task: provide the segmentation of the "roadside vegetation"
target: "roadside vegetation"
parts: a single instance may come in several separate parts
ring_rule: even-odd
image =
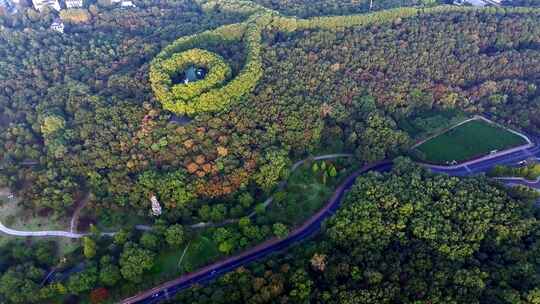
[[[525,139],[516,134],[495,125],[486,122],[482,120],[472,120],[449,130],[429,140],[415,148],[419,153],[415,154],[422,160],[430,163],[441,164],[458,163],[494,152],[503,150],[522,145],[527,143]]]
[[[42,230],[69,230],[69,218],[63,217],[53,214],[48,217],[44,214],[39,214],[22,206],[16,197],[10,198],[6,196],[0,196],[0,222],[13,229],[31,230],[35,231]],[[6,244],[12,238],[0,234],[0,245]]]
[[[285,15],[301,17],[302,18],[318,16],[339,15],[346,15],[370,12],[397,7],[421,5],[424,1],[416,0],[383,0],[370,2],[369,0],[335,0],[331,1],[323,0],[253,0],[253,2],[278,11]]]
[[[521,177],[530,180],[537,180],[540,176],[540,164],[535,162],[521,166],[514,167],[508,166],[503,166],[499,165],[490,170],[489,175],[495,177]]]

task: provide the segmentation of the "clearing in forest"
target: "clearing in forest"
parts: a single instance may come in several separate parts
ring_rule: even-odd
[[[491,123],[479,119],[469,121],[445,132],[423,143],[415,148],[417,156],[422,160],[430,163],[441,164],[459,163],[468,160],[497,151],[500,151],[528,143],[523,137]]]

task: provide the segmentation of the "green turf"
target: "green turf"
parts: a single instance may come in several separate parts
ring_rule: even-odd
[[[269,207],[265,216],[270,223],[278,222],[293,226],[299,225],[323,207],[341,180],[348,175],[354,170],[355,166],[350,163],[348,159],[342,159],[338,161],[328,162],[336,165],[340,168],[347,168],[338,172],[338,175],[334,177],[327,176],[326,183],[322,179],[322,168],[317,172],[312,172],[312,163],[301,167],[289,177],[288,183],[280,195],[275,195],[273,203]],[[318,166],[323,162],[317,161]]]
[[[181,265],[180,261],[186,246],[176,249],[169,249],[161,251],[157,257],[153,269],[152,273],[159,276],[164,280],[177,276],[183,273],[188,272],[206,265],[217,258],[219,254],[216,244],[212,242],[209,238],[203,235],[198,235],[190,244]]]
[[[434,163],[443,164],[454,161],[461,162],[483,155],[488,154],[495,149],[499,151],[527,143],[523,138],[513,133],[496,126],[480,120],[473,120],[440,135],[424,143],[416,148],[420,152],[422,160]]]
[[[215,259],[220,256],[217,246],[209,237],[201,235],[198,239],[191,243],[189,248],[182,264],[182,269],[189,271],[199,268],[207,264]]]

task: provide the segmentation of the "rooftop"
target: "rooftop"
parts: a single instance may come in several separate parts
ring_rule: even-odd
[[[58,0],[34,0],[32,1],[35,8],[40,11],[44,9],[45,7],[49,7],[55,10],[60,11],[61,9]]]

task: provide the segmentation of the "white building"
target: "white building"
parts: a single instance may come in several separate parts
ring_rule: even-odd
[[[157,197],[154,195],[152,195],[151,200],[150,198],[152,205],[152,215],[157,216],[161,215],[162,213],[162,209],[158,200],[157,201]]]
[[[74,8],[81,8],[83,5],[83,0],[65,0],[66,7],[69,9]]]
[[[128,0],[123,0],[125,1],[122,1],[120,6],[125,8],[130,7],[136,7],[136,6],[133,2]]]
[[[136,5],[132,2],[134,1],[128,0],[111,0],[111,3],[114,4],[120,4],[120,6],[125,8],[130,7],[136,7]]]
[[[502,0],[455,0],[454,3],[456,5],[468,5],[480,7],[489,6],[500,6],[502,2]]]
[[[51,29],[61,33],[64,33],[64,28],[65,28],[64,24],[60,19],[56,19],[51,25],[50,27]]]
[[[57,11],[60,11],[60,5],[58,0],[33,0],[33,4],[36,10],[41,11],[46,7],[49,7]]]

